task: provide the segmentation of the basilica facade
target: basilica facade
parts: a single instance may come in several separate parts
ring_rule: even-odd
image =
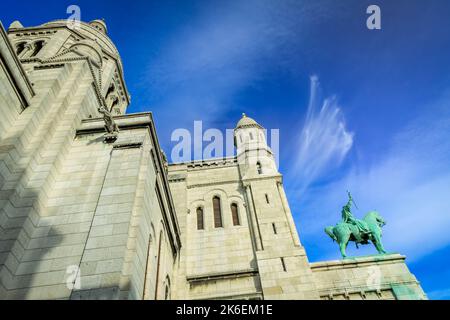
[[[107,25],[100,19],[70,27],[65,20],[57,20],[33,27],[25,27],[17,20],[6,29],[0,27],[0,299],[337,299],[426,299],[419,283],[404,262],[405,257],[399,254],[377,255],[341,260],[310,263],[298,235],[283,185],[283,177],[278,171],[272,151],[268,146],[262,125],[244,114],[234,129],[236,157],[169,164],[160,148],[151,112],[132,114],[125,113],[130,99],[124,79],[120,55],[107,34]]]

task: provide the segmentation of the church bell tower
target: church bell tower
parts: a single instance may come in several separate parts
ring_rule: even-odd
[[[251,235],[259,272],[264,299],[315,299],[319,297],[314,284],[313,277],[305,251],[300,242],[298,235],[282,182],[282,176],[278,171],[273,152],[267,144],[265,129],[253,119],[243,114],[235,129],[235,141],[239,170],[243,186]]]

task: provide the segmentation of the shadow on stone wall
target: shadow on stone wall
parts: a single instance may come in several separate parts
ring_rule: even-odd
[[[30,216],[34,210],[33,205],[38,196],[35,192],[27,193],[27,197],[21,197],[15,190],[10,197],[4,200],[0,213],[1,223],[0,238],[2,263],[0,267],[0,285],[3,289],[0,293],[0,299],[51,299],[54,293],[58,299],[58,292],[52,292],[52,287],[57,286],[61,287],[64,283],[58,280],[57,274],[61,275],[61,270],[65,273],[65,268],[57,264],[52,257],[52,249],[57,247],[62,241],[64,236],[60,234],[50,226],[39,226],[40,218],[36,226]],[[15,207],[16,203],[27,203],[27,206]],[[0,192],[9,191],[2,188]]]

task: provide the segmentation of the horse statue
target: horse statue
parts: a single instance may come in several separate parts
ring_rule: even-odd
[[[387,223],[377,211],[372,211],[366,214],[363,220],[355,219],[351,213],[350,208],[351,204],[354,203],[349,192],[349,202],[344,206],[342,211],[343,221],[334,226],[325,227],[325,232],[335,241],[338,243],[342,257],[347,258],[346,249],[349,241],[354,241],[358,248],[358,244],[368,244],[370,240],[373,243],[379,254],[385,254],[386,252],[381,241],[382,233],[381,228]]]

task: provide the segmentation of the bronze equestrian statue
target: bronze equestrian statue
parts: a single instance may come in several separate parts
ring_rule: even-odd
[[[353,241],[357,244],[368,244],[370,240],[373,243],[379,254],[385,254],[386,252],[381,241],[382,233],[381,227],[383,227],[386,223],[379,213],[375,211],[372,211],[366,214],[363,220],[355,218],[351,212],[351,205],[355,203],[349,191],[348,194],[349,200],[342,210],[342,222],[338,223],[335,227],[330,226],[325,228],[325,232],[335,241],[339,244],[340,251],[343,258],[346,258],[346,248],[349,241]]]

